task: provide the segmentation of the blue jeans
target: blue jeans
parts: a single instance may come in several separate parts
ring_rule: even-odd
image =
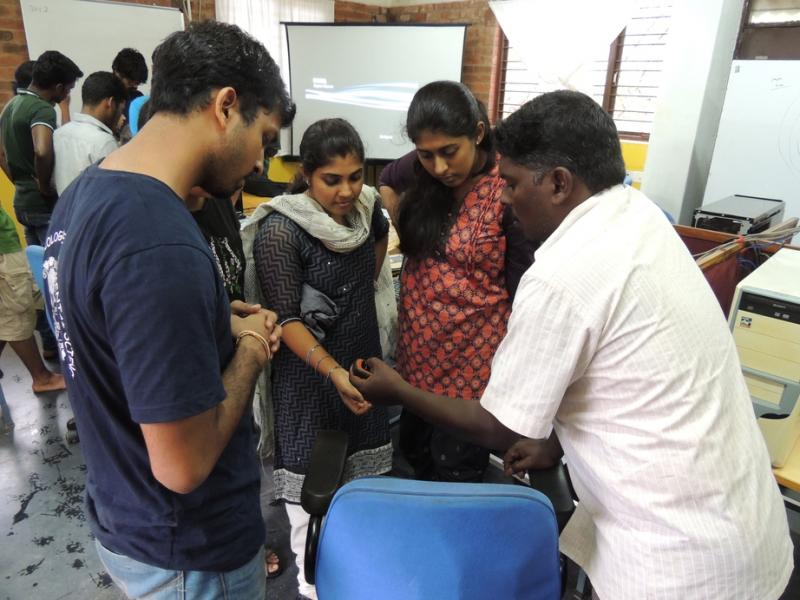
[[[236,570],[225,572],[181,571],[163,569],[137,561],[128,557],[114,553],[95,541],[96,548],[101,561],[114,582],[130,598],[138,598],[152,600],[264,600],[266,591],[265,559],[263,546],[249,562]]]

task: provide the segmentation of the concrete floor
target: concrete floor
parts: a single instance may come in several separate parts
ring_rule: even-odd
[[[73,416],[65,393],[33,394],[29,375],[11,349],[6,347],[0,360],[4,376],[0,381],[16,428],[0,437],[0,480],[3,500],[0,504],[0,583],[0,597],[7,599],[88,599],[109,600],[123,597],[116,589],[97,558],[84,511],[84,490],[85,468],[79,445],[68,445],[65,440],[67,420]]]
[[[36,395],[31,392],[29,375],[10,348],[6,348],[0,360],[4,376],[0,381],[16,428],[0,436],[0,593],[0,600],[22,600],[35,599],[116,600],[124,598],[114,586],[97,558],[84,511],[83,501],[85,470],[79,444],[71,445],[65,441],[67,421],[72,415],[65,393]],[[283,574],[267,581],[267,597],[271,600],[294,600],[297,594],[296,576],[297,572],[289,545],[289,525],[283,505],[272,505],[271,464],[264,464],[262,483],[262,504],[268,541],[284,560]],[[787,600],[800,598],[800,574],[796,569],[789,587],[782,597]],[[792,515],[795,547],[795,564],[800,564],[800,540],[797,515]],[[395,474],[401,477],[409,473],[397,456]],[[574,570],[565,598],[574,598]],[[502,480],[502,475],[496,472],[489,474],[490,480]]]
[[[31,389],[29,375],[13,351],[7,347],[0,358],[0,367],[5,375],[0,381],[14,428],[0,436],[0,583],[0,600],[26,600],[31,599],[120,600],[125,597],[114,586],[97,557],[84,510],[84,490],[85,468],[79,443],[72,446],[66,442],[67,422],[72,416],[66,393],[34,395]],[[267,581],[268,599],[292,600],[297,596],[296,569],[289,546],[289,524],[283,505],[272,505],[271,464],[265,464],[262,481],[262,502],[268,539],[284,561],[284,571],[279,577]],[[51,369],[58,370],[56,363],[47,363]]]

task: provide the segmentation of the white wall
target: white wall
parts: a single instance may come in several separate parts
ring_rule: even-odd
[[[784,200],[784,218],[800,217],[800,81],[800,60],[734,60],[732,66],[703,201],[703,206],[734,194]]]
[[[701,206],[713,151],[742,12],[744,0],[676,0],[668,41],[669,46],[665,67],[665,79],[655,116],[642,183],[642,191],[683,224],[690,224],[694,208]]]

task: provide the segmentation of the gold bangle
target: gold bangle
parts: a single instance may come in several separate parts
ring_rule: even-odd
[[[319,372],[319,367],[325,359],[333,359],[333,357],[329,354],[320,359],[317,363],[315,367],[315,371]]]
[[[330,379],[332,372],[338,369],[345,370],[344,367],[341,366],[337,364],[338,365],[333,366],[328,372],[326,376],[326,380],[330,381]]]
[[[310,361],[311,357],[316,350],[317,349],[321,347],[321,343],[318,343],[315,345],[307,352],[305,362],[310,365]]]
[[[271,360],[272,353],[269,347],[267,340],[257,332],[249,330],[244,330],[238,334],[236,344],[238,346],[242,338],[247,337],[252,337],[258,340],[261,344],[266,354],[267,361]]]

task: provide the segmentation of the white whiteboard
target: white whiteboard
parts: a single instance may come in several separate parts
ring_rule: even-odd
[[[733,61],[703,202],[707,204],[733,194],[738,194],[779,199],[786,201],[784,217],[800,217],[800,61],[757,60]]]
[[[144,55],[149,69],[148,83],[138,88],[146,95],[149,91],[149,82],[152,77],[151,55],[156,46],[172,32],[184,29],[183,14],[177,9],[89,0],[20,0],[29,55],[34,61],[43,51],[56,50],[64,54],[76,63],[86,76],[96,71],[111,71],[111,64],[118,51],[126,47],[135,48]],[[81,107],[81,79],[77,82],[72,94],[70,106],[71,112],[78,112]]]

